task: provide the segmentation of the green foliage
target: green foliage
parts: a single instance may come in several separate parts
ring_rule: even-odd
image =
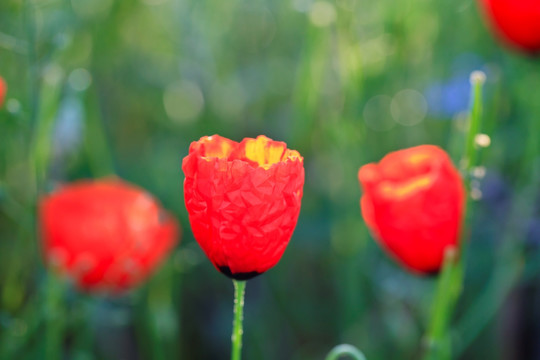
[[[475,2],[468,0],[427,1],[307,0],[1,0],[0,5],[0,74],[8,84],[7,100],[0,112],[0,359],[58,358],[56,350],[69,359],[220,359],[230,352],[231,282],[213,269],[192,237],[183,201],[181,163],[192,141],[215,133],[237,140],[262,134],[285,142],[305,157],[306,181],[302,209],[296,230],[282,261],[269,272],[249,282],[246,297],[243,356],[247,359],[322,359],[337,343],[350,343],[361,349],[368,359],[418,359],[422,354],[435,280],[406,273],[380,250],[366,229],[359,211],[358,167],[393,150],[424,143],[440,144],[458,160],[464,145],[469,94],[468,76],[473,69],[486,72],[482,130],[491,138],[491,147],[473,152],[480,167],[471,170],[477,198],[466,238],[470,240],[465,261],[465,280],[452,329],[454,353],[464,358],[496,358],[511,346],[511,328],[505,328],[503,305],[513,287],[538,280],[537,251],[526,246],[527,224],[537,216],[535,202],[538,197],[540,141],[540,103],[535,95],[540,79],[540,66],[534,61],[501,48],[486,31]],[[66,181],[114,174],[147,189],[181,220],[184,239],[155,276],[142,287],[120,298],[84,295],[63,282],[59,285],[42,266],[36,213],[40,196]]]

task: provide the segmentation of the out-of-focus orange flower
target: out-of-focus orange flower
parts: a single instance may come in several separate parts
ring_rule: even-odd
[[[194,235],[200,246],[217,269],[229,277],[239,280],[245,280],[265,272],[276,264],[283,254],[295,228],[300,210],[304,179],[303,159],[297,151],[287,149],[286,143],[274,141],[264,136],[260,136],[255,139],[246,138],[240,143],[216,135],[202,138],[191,144],[188,155],[184,158],[182,166],[185,175],[184,190],[185,201]]]
[[[387,154],[378,164],[369,164],[360,168],[358,177],[363,190],[361,201],[361,210],[366,223],[379,243],[386,249],[401,263],[413,271],[420,273],[436,273],[442,265],[446,248],[452,245],[457,248],[464,209],[465,192],[461,176],[445,152],[436,146],[423,145]]]
[[[479,0],[480,4],[497,36],[510,45],[523,51],[530,53],[538,53],[540,50],[540,2],[536,0]]]
[[[175,245],[180,230],[175,219],[163,211],[155,199],[143,190],[117,179],[95,181],[82,181],[67,185],[42,199],[40,205],[40,215],[43,251],[46,262],[60,272],[69,276],[80,287],[87,290],[97,290],[109,292],[116,292],[130,288],[142,282]]]
[[[2,77],[0,77],[0,108],[3,106],[5,98],[5,96],[7,92],[7,85],[6,83]]]

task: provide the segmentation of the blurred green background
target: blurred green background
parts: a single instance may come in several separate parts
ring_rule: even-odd
[[[229,356],[233,290],[231,282],[213,268],[192,237],[183,199],[181,163],[191,141],[216,133],[235,140],[264,134],[299,151],[305,157],[306,178],[302,212],[288,249],[277,267],[247,283],[244,335],[244,359],[322,359],[334,345],[345,342],[358,346],[370,360],[420,358],[436,279],[411,275],[391,261],[372,240],[359,213],[358,167],[380,159],[386,152],[424,143],[438,144],[450,152],[457,164],[462,153],[469,100],[469,73],[475,69],[486,72],[483,130],[491,139],[491,146],[479,150],[482,165],[466,176],[472,181],[473,195],[464,288],[452,326],[455,359],[540,359],[540,252],[540,157],[540,65],[535,61],[501,47],[486,29],[477,4],[471,0],[416,0],[398,1],[337,0],[1,0],[0,5],[0,73],[10,87],[4,107],[0,110],[0,357],[6,359],[225,359]],[[179,219],[183,228],[182,241],[150,282],[130,293],[116,298],[86,295],[48,275],[41,260],[36,215],[37,198],[61,183],[115,174],[150,191]]]

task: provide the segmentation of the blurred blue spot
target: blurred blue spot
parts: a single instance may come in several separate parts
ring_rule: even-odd
[[[469,106],[470,90],[470,86],[469,77],[472,72],[484,68],[484,62],[478,55],[470,53],[464,53],[457,57],[454,61],[451,67],[452,71],[452,76],[447,81],[439,80],[435,81],[426,88],[424,95],[428,103],[428,111],[431,116],[442,118],[452,118],[460,112],[467,110]]]
[[[490,218],[495,222],[504,222],[504,220],[508,218],[511,202],[512,194],[512,190],[500,174],[489,169],[481,183],[481,188],[482,196],[481,203],[485,206],[485,210]]]
[[[435,83],[427,88],[424,95],[428,103],[428,112],[432,115],[438,117],[452,117],[456,114],[465,110],[468,108],[469,90],[469,84],[468,77],[455,77],[444,83]]]
[[[55,158],[62,157],[76,150],[79,146],[82,140],[84,109],[80,99],[74,96],[68,96],[61,104],[58,113],[58,117],[55,125],[53,137],[54,151]]]
[[[537,249],[540,245],[540,219],[536,218],[532,218],[527,225],[526,234],[526,243],[531,250],[533,249]]]

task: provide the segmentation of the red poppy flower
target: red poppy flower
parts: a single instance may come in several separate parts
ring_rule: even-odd
[[[240,280],[246,280],[267,271],[277,263],[285,250],[296,225],[300,209],[304,179],[303,159],[297,151],[287,149],[286,143],[273,141],[265,136],[260,136],[255,139],[247,138],[240,143],[216,135],[202,138],[191,144],[188,155],[183,160],[182,167],[185,175],[184,190],[185,201],[194,235],[200,246],[217,269],[229,277]]]
[[[540,2],[537,0],[479,0],[496,34],[505,42],[514,47],[530,53],[536,53],[540,51]]]
[[[46,261],[58,270],[72,278],[77,285],[86,290],[102,290],[114,292],[132,287],[143,281],[172,248],[176,242],[179,230],[176,221],[159,208],[159,204],[144,190],[116,179],[95,181],[83,181],[68,185],[42,199],[40,205],[40,214],[43,249]]]
[[[367,164],[359,170],[358,177],[363,189],[363,195],[361,201],[361,210],[366,223],[379,243],[386,249],[401,263],[412,270],[421,273],[437,273],[442,264],[445,250],[449,246],[457,246],[464,207],[464,186],[459,173],[443,150],[433,145],[423,145],[387,154],[378,164]]]
[[[0,107],[2,107],[4,102],[5,96],[7,92],[7,86],[3,78],[1,76],[0,79]]]

